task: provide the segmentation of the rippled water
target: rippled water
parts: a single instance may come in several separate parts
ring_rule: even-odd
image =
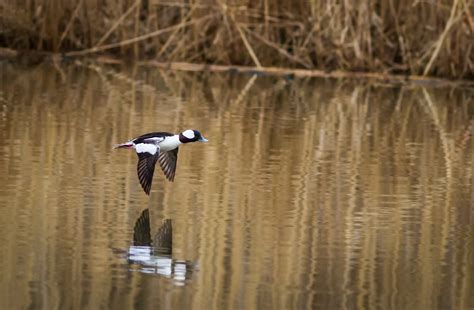
[[[44,65],[27,69],[3,63],[0,68],[0,309],[32,308],[55,309],[79,308],[242,309],[367,309],[472,309],[474,305],[474,171],[474,90],[369,84],[361,82],[294,79],[240,75],[169,72],[148,68],[127,68],[71,65],[60,67]],[[175,183],[168,183],[158,169],[149,198],[142,191],[136,175],[136,155],[127,150],[112,150],[112,145],[149,131],[178,131],[189,128],[199,129],[211,142],[181,146]]]

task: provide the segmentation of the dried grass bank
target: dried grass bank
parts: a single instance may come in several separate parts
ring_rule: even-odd
[[[223,65],[270,66],[308,69],[374,72],[474,79],[474,2],[469,0],[416,1],[409,0],[343,1],[329,0],[325,1],[311,0],[300,1],[278,0],[233,1],[215,0],[187,1],[109,0],[5,0],[0,3],[0,46],[21,50],[35,50],[64,53],[71,56],[105,53],[128,59],[151,59],[164,62],[210,63]]]

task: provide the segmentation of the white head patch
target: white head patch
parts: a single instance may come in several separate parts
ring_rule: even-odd
[[[186,138],[190,139],[194,139],[195,137],[194,131],[192,130],[187,130],[182,133]]]

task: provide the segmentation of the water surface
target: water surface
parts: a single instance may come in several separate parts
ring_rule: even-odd
[[[49,309],[90,308],[129,309],[135,307],[169,309],[312,309],[472,309],[474,305],[474,181],[474,93],[473,89],[429,88],[348,81],[293,79],[225,74],[192,74],[152,69],[70,65],[59,67],[47,65],[29,68],[0,64],[0,309],[37,308]],[[177,132],[189,128],[199,129],[211,142],[181,146],[175,183],[168,183],[157,170],[149,198],[142,191],[136,175],[136,155],[127,150],[112,150],[113,145],[143,133],[160,130]]]

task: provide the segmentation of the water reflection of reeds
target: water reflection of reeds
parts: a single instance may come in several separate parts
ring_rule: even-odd
[[[0,245],[2,254],[0,300],[11,301],[11,306],[28,304],[67,307],[87,305],[133,305],[138,295],[142,306],[166,303],[169,308],[187,307],[222,308],[263,306],[277,308],[470,308],[473,304],[472,252],[473,195],[473,94],[469,90],[431,89],[310,80],[285,81],[271,78],[221,75],[202,76],[152,70],[124,69],[119,75],[109,68],[84,69],[70,66],[63,69],[65,80],[45,66],[29,72],[2,70],[2,96],[4,120],[0,125],[3,144],[0,149],[1,191]],[[148,204],[184,228],[173,236],[173,251],[186,260],[199,261],[200,270],[191,283],[178,294],[162,288],[164,279],[145,278],[136,274],[124,274],[109,248],[128,248],[131,228],[143,205]],[[189,127],[200,128],[211,141],[207,146],[185,146],[180,153],[176,183],[170,184],[157,176],[150,201],[141,193],[135,172],[135,154],[111,152],[112,143],[155,129],[178,130]],[[14,290],[18,299],[9,298]]]

